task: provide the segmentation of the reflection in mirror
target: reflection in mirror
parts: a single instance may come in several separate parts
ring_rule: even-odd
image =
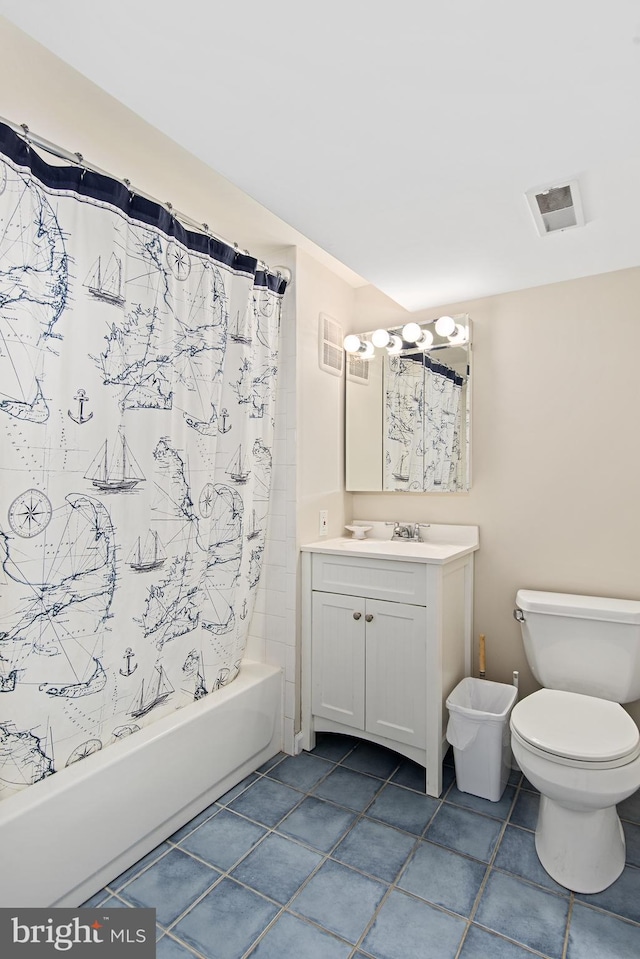
[[[465,492],[470,487],[470,411],[471,379],[470,321],[467,316],[455,318],[459,328],[453,337],[434,336],[428,348],[417,349],[415,343],[391,341],[391,349],[365,350],[347,354],[346,395],[346,490],[353,491]],[[425,343],[433,331],[433,324],[422,324],[421,336]],[[371,334],[359,334],[362,344],[371,343]],[[401,329],[391,329],[390,336],[402,337]]]

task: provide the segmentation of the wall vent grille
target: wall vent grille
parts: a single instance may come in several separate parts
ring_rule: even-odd
[[[337,376],[342,376],[344,365],[343,332],[341,324],[328,314],[320,313],[318,330],[319,336],[319,365],[322,370]]]

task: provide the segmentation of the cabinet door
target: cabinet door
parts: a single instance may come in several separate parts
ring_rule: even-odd
[[[364,692],[365,670],[364,661],[365,637],[365,601],[360,598],[328,593],[312,592],[312,713],[348,725],[356,729],[364,730]]]
[[[389,739],[422,748],[426,748],[426,608],[383,601],[367,600],[366,614],[366,731]]]

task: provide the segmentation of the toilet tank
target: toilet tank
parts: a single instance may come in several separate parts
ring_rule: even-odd
[[[626,600],[520,589],[517,593],[514,615],[520,621],[526,657],[536,679],[544,687],[582,693],[625,704],[640,698],[640,601]]]

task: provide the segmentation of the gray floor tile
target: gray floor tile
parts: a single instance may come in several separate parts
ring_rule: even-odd
[[[121,888],[126,883],[141,872],[148,866],[169,851],[170,847],[165,841],[152,850],[145,856],[127,869],[111,882],[108,884],[111,889],[116,891]]]
[[[252,891],[226,877],[182,919],[176,925],[172,932],[180,939],[209,959],[240,959],[264,929],[277,915],[279,907]]]
[[[602,956],[608,959],[636,959],[640,954],[640,926],[634,925],[612,916],[576,903],[573,909],[569,932],[567,959],[595,959]]]
[[[464,920],[451,916],[394,889],[383,905],[372,927],[362,943],[363,950],[372,954],[378,959],[408,959],[413,956],[422,959],[451,959],[455,956],[465,929]]]
[[[300,792],[290,787],[266,778],[261,778],[229,804],[229,808],[262,824],[273,827],[296,805],[302,800],[303,796]]]
[[[626,843],[626,862],[630,865],[640,868],[640,825],[627,822],[622,822]]]
[[[603,891],[596,894],[589,895],[576,893],[576,899],[634,921],[640,924],[640,869],[627,865],[621,875],[613,884]]]
[[[210,819],[189,835],[180,843],[180,847],[223,871],[227,871],[259,841],[268,832],[265,828],[247,820],[228,809],[224,809],[217,815]]]
[[[531,952],[509,941],[482,929],[477,926],[471,925],[467,933],[459,959],[534,959]],[[597,959],[595,955],[588,959]]]
[[[328,861],[316,873],[289,906],[290,911],[300,914],[350,942],[355,944],[361,936],[388,887],[382,883],[361,875],[353,870],[336,862]]]
[[[408,759],[402,759],[399,767],[390,778],[392,783],[412,789],[421,793],[425,793],[426,779],[426,775],[424,767]]]
[[[271,928],[250,954],[251,959],[348,959],[351,952],[351,946],[305,921],[285,912],[279,917]]]
[[[363,819],[349,832],[332,854],[333,858],[387,882],[393,882],[415,844],[414,839],[389,826]]]
[[[470,793],[462,792],[454,784],[446,796],[446,801],[497,819],[506,819],[510,810],[515,792],[515,787],[507,786],[500,800],[494,802],[474,795]]]
[[[429,842],[422,841],[398,882],[399,887],[423,899],[466,917],[470,914],[486,872],[485,865]]]
[[[512,812],[509,820],[512,824],[517,825],[530,830],[535,831],[537,825],[540,797],[538,793],[534,793],[521,789]]]
[[[379,779],[339,766],[312,791],[314,795],[348,807],[357,811],[364,810],[383,785]]]
[[[288,902],[301,885],[321,862],[323,857],[298,843],[275,834],[270,834],[232,871],[232,877],[284,905]]]
[[[315,756],[310,753],[301,753],[300,755],[287,757],[269,772],[269,777],[306,792],[310,790],[316,783],[330,773],[334,767],[332,763]]]
[[[426,832],[424,838],[486,862],[490,861],[504,824],[498,821],[459,807],[443,803]]]
[[[312,750],[311,754],[333,762],[340,762],[354,747],[357,743],[357,739],[347,736],[322,733],[316,733],[316,747]]]
[[[638,791],[618,805],[618,813],[622,819],[640,824],[640,788]]]
[[[560,885],[552,879],[544,869],[539,861],[535,847],[535,833],[517,827],[508,825],[499,847],[494,863],[497,868],[543,886],[563,895],[569,896],[569,890]]]
[[[492,870],[474,918],[476,923],[489,928],[554,959],[561,959],[569,905],[569,900],[538,888],[513,877]]]
[[[175,848],[139,876],[126,885],[118,894],[133,906],[155,908],[158,922],[164,927],[169,926],[201,895],[215,882],[220,878],[220,873],[211,867],[194,859],[179,849]]]
[[[243,792],[260,777],[254,772],[245,777],[241,782],[227,792],[217,800],[218,804],[222,806],[228,805],[229,803]]]
[[[344,835],[355,820],[357,814],[326,801],[309,796],[279,824],[277,831],[306,843],[323,852],[328,853]]]
[[[422,834],[429,822],[440,805],[440,800],[429,796],[423,795],[393,784],[387,784],[382,789],[372,804],[366,811],[367,817],[379,820],[418,836]]]
[[[158,942],[156,948],[156,959],[194,959],[193,952],[185,947],[185,945],[178,942],[165,934]]]
[[[377,744],[364,741],[359,741],[351,752],[343,760],[343,766],[386,780],[396,770],[400,763],[400,756],[395,752]]]
[[[207,808],[183,826],[177,830],[170,836],[168,841],[177,844],[190,833],[194,831],[198,826],[205,822],[220,811],[222,807],[217,802],[207,807]]]

